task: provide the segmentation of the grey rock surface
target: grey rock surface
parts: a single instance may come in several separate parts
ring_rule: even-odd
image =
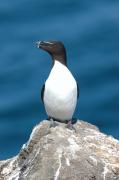
[[[50,122],[45,120],[38,125],[34,128],[30,137],[28,141],[22,148],[17,156],[10,159],[4,161],[0,161],[0,180],[119,180],[119,141],[110,136],[105,135],[98,130],[98,128],[88,123],[82,121],[78,121],[74,126],[77,131],[67,129],[65,124],[57,123],[57,126],[53,128],[50,127]]]

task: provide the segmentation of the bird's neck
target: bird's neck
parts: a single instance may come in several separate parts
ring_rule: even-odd
[[[50,76],[53,75],[53,78],[55,73],[55,78],[58,77],[64,77],[64,75],[66,72],[68,68],[63,64],[57,60],[56,61],[55,59],[54,64],[51,70]]]
[[[66,53],[59,55],[54,55],[52,56],[53,62],[53,66],[55,63],[55,61],[57,61],[62,64],[66,66],[67,66]]]
[[[53,68],[59,68],[62,69],[60,68],[65,67],[65,65],[58,60],[56,59],[55,58]]]

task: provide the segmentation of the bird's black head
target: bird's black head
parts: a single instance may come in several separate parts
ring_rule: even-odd
[[[52,56],[53,60],[57,60],[61,62],[66,65],[66,53],[65,48],[62,42],[58,41],[40,41],[36,42],[38,48],[40,48],[46,51]]]

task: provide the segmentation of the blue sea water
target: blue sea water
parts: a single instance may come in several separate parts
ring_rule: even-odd
[[[44,0],[22,0],[18,1],[14,0],[1,0],[0,3],[0,159],[10,158],[18,153],[23,143],[27,141],[33,127],[47,116],[40,99],[40,91],[50,71],[51,65],[51,61],[49,55],[35,47],[35,41],[40,40],[48,40],[50,39],[63,41],[67,49],[68,65],[78,82],[80,87],[80,96],[75,114],[75,117],[85,120],[98,126],[102,132],[113,136],[119,139],[119,1],[107,0],[93,1],[83,0],[62,0],[58,1],[52,0],[48,1]]]

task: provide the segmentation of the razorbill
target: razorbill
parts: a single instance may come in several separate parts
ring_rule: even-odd
[[[77,101],[77,99],[79,95],[79,90],[78,85],[72,74],[69,70],[67,66],[66,50],[62,42],[58,41],[40,41],[36,42],[38,48],[40,48],[44,50],[50,54],[52,58],[53,62],[52,64],[52,68],[48,77],[45,83],[42,88],[41,94],[41,98],[45,108],[47,114],[49,118],[50,119],[54,119],[52,120],[63,122],[71,125],[73,115],[76,107]]]

